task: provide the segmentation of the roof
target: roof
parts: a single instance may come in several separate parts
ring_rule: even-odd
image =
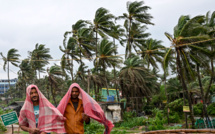
[[[24,102],[25,101],[16,101],[12,103],[11,102],[10,106],[13,105],[19,106],[23,106]]]

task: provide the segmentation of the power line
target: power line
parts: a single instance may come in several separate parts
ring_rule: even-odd
[[[150,51],[151,52],[160,50],[164,50],[168,48],[171,49],[175,47],[178,47],[191,45],[201,43],[215,40],[215,38],[211,39],[200,41],[189,43],[187,43],[175,46],[160,48],[152,50],[148,50],[137,52],[137,54],[139,54]],[[75,60],[76,61],[85,60],[83,59],[91,60],[101,58],[116,57],[120,57],[125,55],[127,54],[118,54],[120,55],[106,56],[91,58],[86,58],[70,59],[64,59],[66,61],[70,60],[69,61]],[[20,61],[61,61],[62,59],[56,59],[42,60],[43,59],[39,60],[25,59],[9,59],[9,61],[15,61],[13,60]],[[0,58],[2,61],[3,59],[4,58]]]

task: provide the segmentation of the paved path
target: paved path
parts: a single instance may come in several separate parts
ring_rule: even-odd
[[[3,133],[6,134],[12,134],[12,126],[10,125],[8,126],[7,127],[7,132]],[[14,132],[17,131],[15,132],[21,131],[21,128],[20,130],[19,125],[13,125],[14,131]],[[13,134],[17,134],[19,133],[15,133]],[[20,132],[20,134],[21,134],[21,133]]]

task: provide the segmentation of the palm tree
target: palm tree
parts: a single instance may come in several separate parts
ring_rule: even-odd
[[[93,20],[92,28],[96,35],[96,43],[95,41],[96,47],[95,46],[96,60],[97,58],[97,51],[98,37],[98,33],[101,37],[105,37],[106,35],[110,35],[111,33],[111,28],[114,24],[113,21],[114,17],[111,13],[110,14],[108,10],[102,7],[98,9],[97,10],[95,14],[95,18]]]
[[[6,71],[6,67],[7,69],[8,77],[9,87],[10,89],[10,82],[9,69],[10,71],[9,67],[9,63],[10,63],[15,66],[18,67],[18,64],[16,63],[19,63],[19,59],[20,55],[16,53],[18,52],[18,50],[14,48],[13,48],[9,50],[7,54],[7,57],[3,56],[2,51],[0,54],[2,57],[4,61],[4,63],[3,67],[4,71]],[[7,67],[6,66],[7,64]]]
[[[102,66],[103,68],[104,77],[106,78],[107,93],[109,96],[108,85],[106,75],[106,73],[105,72],[107,67],[118,66],[121,61],[121,57],[117,56],[114,56],[115,53],[117,48],[113,46],[113,43],[108,41],[107,39],[103,39],[98,46],[97,51],[98,49],[98,56],[99,56],[97,61],[94,62],[99,62],[95,64]]]
[[[93,36],[93,32],[88,28],[83,28],[78,30],[75,38],[74,38],[76,41],[76,52],[79,53],[80,61],[82,65],[82,55],[90,60],[92,56],[92,52],[94,49],[93,43],[94,41]]]
[[[53,100],[55,104],[55,106],[57,106],[57,102],[55,98],[56,94],[56,90],[59,90],[59,87],[58,87],[60,83],[61,77],[65,75],[65,73],[61,70],[60,66],[54,65],[55,66],[51,66],[49,70],[49,68],[47,68],[48,78],[48,80],[51,90]]]
[[[124,61],[125,67],[122,68],[119,75],[120,81],[120,85],[123,92],[123,95],[125,95],[128,102],[132,99],[129,98],[143,98],[143,96],[145,96],[149,102],[150,98],[150,96],[154,93],[159,90],[159,84],[155,81],[157,80],[155,76],[151,74],[150,70],[145,68],[144,65],[143,61],[138,57],[134,55],[130,55],[132,56],[127,59]],[[142,102],[138,101],[136,99],[136,105],[139,102],[142,104]],[[139,99],[139,100],[143,101],[140,99]]]
[[[59,45],[59,49],[64,53],[61,59],[61,66],[65,73],[65,68],[67,71],[68,69],[70,73],[72,78],[72,81],[74,81],[73,70],[73,66],[74,66],[73,62],[74,60],[79,61],[76,59],[78,59],[76,55],[77,55],[75,50],[76,44],[76,40],[72,37],[68,40],[67,45],[65,44],[63,44],[64,49],[60,46]]]
[[[116,38],[120,43],[123,47],[123,44],[122,39],[123,41],[122,37],[125,36],[125,32],[124,34],[125,31],[122,27],[121,29],[121,25],[114,25],[112,26],[112,30],[111,34],[109,34],[113,39],[113,40],[114,47],[117,47],[117,43],[116,45],[115,40]],[[116,74],[116,67],[117,66],[113,65],[114,70],[113,74],[114,72],[114,81],[115,79],[114,84],[116,86],[114,86],[116,90],[118,102],[119,100],[119,95],[117,90],[118,88]],[[117,52],[116,50],[115,53],[115,57],[117,53]]]
[[[94,89],[95,97],[96,100],[99,101],[99,95],[97,93],[100,91],[96,91],[96,86],[98,87],[97,89],[104,87],[106,84],[105,85],[106,81],[106,80],[104,76],[102,76],[99,72],[98,74],[95,68],[94,68],[90,70],[88,70],[88,84],[89,88],[92,87]],[[93,86],[90,86],[91,85]]]
[[[51,55],[49,54],[50,50],[49,48],[45,48],[45,45],[43,44],[37,44],[36,43],[35,48],[32,52],[29,52],[30,58],[31,56],[31,61],[32,67],[35,71],[35,73],[37,69],[38,70],[39,78],[40,80],[40,72],[44,71],[44,67],[48,64],[49,64],[49,61],[48,60],[52,59]]]
[[[178,23],[174,28],[174,39],[170,34],[166,33],[165,34],[167,37],[172,43],[176,53],[176,62],[178,75],[182,85],[185,95],[188,100],[189,104],[191,118],[192,124],[192,128],[194,128],[194,121],[192,105],[191,99],[189,94],[185,80],[185,79],[189,81],[194,79],[194,74],[193,67],[194,65],[192,61],[194,56],[190,53],[191,49],[198,49],[202,51],[205,51],[199,47],[196,47],[198,46],[193,44],[198,44],[197,40],[198,41],[208,39],[208,36],[205,36],[203,32],[207,31],[202,27],[201,22],[202,24],[203,20],[204,16],[197,16],[191,19],[190,18],[189,16],[181,16],[179,19]],[[187,43],[192,43],[188,46],[189,45],[182,45]],[[169,54],[171,53],[166,53]]]
[[[215,10],[210,16],[210,12],[207,12],[205,19],[206,20],[205,25],[208,29],[208,33],[212,39],[213,38],[215,37],[215,20],[214,22],[215,16]],[[212,55],[209,56],[211,65],[210,64],[211,68],[211,77],[210,82],[206,91],[206,93],[204,97],[205,97],[206,102],[208,102],[209,97],[208,97],[211,86],[213,82],[214,74],[213,60],[215,56],[214,48],[215,44],[214,46],[214,41],[209,43],[210,47],[210,52],[211,50]]]
[[[126,27],[127,39],[127,45],[129,52],[130,55],[131,53],[131,48],[133,47],[129,45],[132,45],[132,38],[131,40],[132,36],[131,32],[132,30],[132,25],[133,25],[138,22],[138,23],[149,24],[153,25],[154,24],[150,21],[152,18],[152,16],[148,13],[147,12],[149,8],[150,10],[150,7],[146,6],[144,6],[144,2],[142,1],[136,1],[132,2],[127,2],[127,9],[128,13],[123,13],[123,16],[120,16],[116,19],[125,19],[124,26]]]
[[[121,41],[126,44],[126,53],[125,51],[126,55],[125,56],[126,58],[130,56],[132,52],[133,48],[137,53],[137,46],[141,44],[144,44],[146,40],[146,38],[150,35],[149,33],[145,33],[146,29],[147,29],[146,26],[141,26],[141,24],[139,23],[134,23],[130,28],[129,30],[128,27],[129,29],[128,25],[129,26],[126,22],[124,25],[125,27],[127,35],[126,33],[125,37],[127,37]]]
[[[150,64],[153,68],[158,69],[158,67],[157,62],[161,64],[162,64],[164,55],[165,55],[165,48],[162,44],[161,46],[161,41],[160,41],[153,39],[148,39],[145,44],[138,45],[138,47],[139,47],[141,56],[148,65],[147,66],[149,70]]]
[[[20,79],[22,79],[25,84],[24,87],[24,89],[28,88],[26,86],[27,83],[32,83],[33,80],[35,76],[34,72],[30,64],[30,59],[25,59],[23,60],[22,60],[21,64],[19,66],[20,70],[18,72],[19,77],[20,75]]]

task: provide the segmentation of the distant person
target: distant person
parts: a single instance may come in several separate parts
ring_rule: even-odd
[[[64,121],[65,119],[61,113],[51,104],[39,90],[37,86],[35,85],[31,85],[27,87],[26,92],[26,97],[25,102],[20,112],[19,120],[19,124],[22,130],[30,133],[31,134],[44,134],[52,132],[61,133],[65,133],[64,125]]]
[[[104,124],[105,128],[105,134],[110,134],[111,131],[114,126],[109,120],[107,120],[105,116],[103,111],[98,103],[91,97],[82,89],[80,87],[77,83],[75,83],[71,85],[68,91],[61,101],[57,108],[66,118],[65,125],[65,127],[67,134],[84,134],[84,121],[86,124],[90,123],[90,118],[94,119],[103,124]]]

